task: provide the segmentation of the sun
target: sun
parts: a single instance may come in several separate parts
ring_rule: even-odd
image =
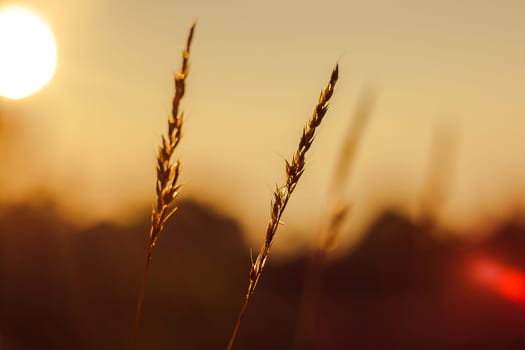
[[[56,66],[56,45],[54,37],[47,24],[34,13],[23,7],[8,6],[0,8],[0,96],[12,99],[19,99],[30,95],[41,89],[53,76]]]

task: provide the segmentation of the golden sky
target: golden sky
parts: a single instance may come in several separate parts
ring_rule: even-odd
[[[447,124],[458,136],[456,161],[448,198],[441,215],[445,223],[467,229],[498,215],[516,199],[525,196],[525,118],[525,21],[525,3],[521,1],[400,1],[382,0],[360,1],[209,1],[37,0],[15,2],[32,8],[45,19],[55,33],[58,49],[57,73],[49,85],[35,95],[19,101],[0,100],[2,110],[24,128],[19,147],[29,153],[29,158],[10,162],[10,180],[5,196],[29,192],[36,186],[49,188],[63,197],[64,209],[84,219],[117,217],[124,221],[138,207],[153,200],[155,152],[169,112],[173,74],[179,66],[181,52],[190,23],[198,18],[186,96],[182,104],[186,114],[184,136],[178,154],[183,166],[181,198],[197,197],[242,220],[243,225],[258,236],[265,227],[274,184],[284,181],[284,160],[293,154],[302,128],[336,61],[340,63],[341,77],[331,108],[309,155],[306,172],[292,198],[285,216],[287,234],[280,237],[284,241],[301,240],[293,232],[318,226],[324,210],[325,196],[340,141],[363,86],[374,85],[378,96],[374,114],[359,151],[347,196],[353,202],[354,227],[373,213],[378,203],[397,205],[416,215],[421,199],[435,129]]]

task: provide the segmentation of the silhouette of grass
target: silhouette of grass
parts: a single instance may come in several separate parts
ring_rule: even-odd
[[[189,31],[185,48],[182,55],[182,62],[181,67],[175,77],[175,91],[172,103],[172,112],[168,120],[168,129],[167,134],[161,137],[161,144],[158,150],[156,171],[157,175],[156,182],[156,199],[151,216],[151,223],[147,248],[144,271],[137,302],[136,313],[134,327],[131,338],[131,348],[134,348],[139,329],[140,322],[144,300],[145,288],[147,281],[153,249],[157,242],[159,234],[161,233],[165,224],[170,217],[177,209],[173,204],[180,188],[178,180],[181,169],[181,162],[178,160],[174,162],[172,160],[174,151],[179,143],[182,136],[183,114],[180,110],[181,101],[185,93],[185,84],[189,71],[189,61],[190,49],[196,24],[197,23],[193,23]]]
[[[322,289],[321,276],[322,270],[326,262],[327,254],[336,244],[343,224],[350,213],[351,206],[343,196],[347,187],[350,171],[355,161],[357,151],[362,140],[364,132],[369,122],[376,96],[370,91],[366,91],[359,100],[356,110],[352,114],[352,119],[348,126],[345,136],[341,144],[328,194],[328,210],[324,220],[323,229],[318,233],[306,263],[300,307],[300,314],[294,341],[296,350],[304,348],[308,342],[307,336],[313,331],[318,313],[318,307]]]
[[[232,349],[239,330],[242,319],[246,311],[250,300],[255,290],[267,261],[274,237],[282,215],[285,209],[291,195],[305,169],[305,157],[313,142],[316,128],[320,125],[328,109],[328,103],[332,96],[338,79],[338,66],[337,64],[331,74],[329,82],[325,89],[321,93],[317,104],[312,115],[304,128],[300,139],[298,148],[294,154],[291,162],[286,161],[286,166],[285,168],[287,177],[285,183],[276,189],[273,196],[273,200],[271,205],[270,218],[266,231],[264,241],[255,260],[251,262],[251,268],[249,278],[249,284],[242,307],[235,325],[227,347],[228,350]]]

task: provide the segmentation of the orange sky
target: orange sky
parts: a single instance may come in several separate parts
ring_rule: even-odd
[[[57,73],[51,83],[38,94],[20,101],[0,100],[1,108],[23,127],[22,148],[30,151],[30,159],[9,164],[12,177],[4,196],[27,193],[36,186],[45,186],[64,197],[64,209],[84,218],[126,218],[129,209],[152,201],[155,150],[166,123],[172,90],[172,73],[177,69],[188,26],[196,17],[199,21],[191,59],[192,66],[183,107],[186,112],[185,135],[178,153],[183,165],[181,198],[196,196],[239,218],[258,240],[267,220],[270,198],[275,184],[284,181],[284,160],[293,154],[301,130],[336,60],[341,64],[341,78],[330,110],[308,158],[307,170],[289,204],[282,241],[302,241],[294,232],[319,225],[326,192],[338,146],[362,87],[371,83],[379,93],[374,115],[361,146],[348,193],[354,208],[354,231],[380,202],[405,206],[410,213],[417,213],[435,126],[451,125],[459,135],[457,159],[449,200],[443,210],[444,222],[465,228],[501,212],[511,198],[525,196],[525,159],[522,154],[525,149],[525,64],[525,3],[518,1],[325,1],[321,3],[312,1],[121,1],[39,0],[15,2],[30,6],[49,23],[56,36],[58,51]]]

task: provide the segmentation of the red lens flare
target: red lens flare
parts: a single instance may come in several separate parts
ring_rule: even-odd
[[[525,306],[525,273],[518,269],[511,267],[487,257],[480,258],[476,258],[471,261],[469,268],[469,277],[475,282],[495,292],[502,297],[515,303]]]

